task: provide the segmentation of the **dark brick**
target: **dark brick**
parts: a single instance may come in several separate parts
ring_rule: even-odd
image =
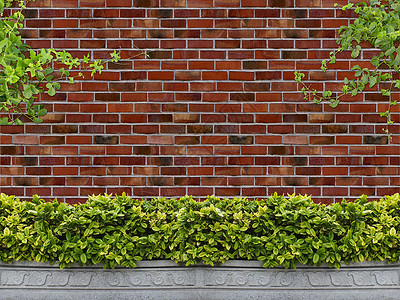
[[[108,69],[113,70],[131,69],[132,69],[132,62],[130,61],[121,61],[117,62],[108,62]]]
[[[269,7],[283,7],[281,8],[289,7],[293,7],[294,5],[294,0],[269,0]]]
[[[14,185],[21,186],[36,186],[38,185],[38,181],[37,178],[33,177],[13,177]]]
[[[100,101],[120,101],[120,94],[118,93],[96,93],[95,96],[95,100]]]
[[[78,133],[78,126],[76,125],[53,125],[52,128],[52,132],[55,133]]]
[[[215,125],[215,133],[239,133],[239,126],[237,125]]]
[[[386,136],[381,136],[375,135],[377,136],[364,136],[364,144],[388,144],[388,137]]]
[[[171,166],[173,162],[173,158],[171,157],[151,157],[149,160],[149,161],[151,165],[166,166]]]
[[[20,152],[18,151],[17,151],[17,147],[15,146],[0,146],[0,151],[1,155],[11,155],[22,154],[17,152]]]
[[[268,69],[268,65],[266,61],[244,61],[243,64],[243,69]]]
[[[231,93],[230,96],[230,100],[233,101],[238,101],[242,102],[243,101],[255,101],[255,93]]]
[[[122,91],[120,92],[127,91],[134,91],[135,89],[135,84],[133,83],[124,83],[118,82],[112,83],[113,82],[109,83],[109,90],[112,91]],[[109,101],[119,101],[120,94],[113,94],[109,93],[110,99],[109,97]],[[106,98],[101,99],[96,96],[96,100],[103,100],[107,99],[107,96],[104,97]]]
[[[37,157],[24,157],[23,160],[24,160],[23,164],[29,166],[37,165],[38,159]]]
[[[27,9],[23,11],[23,16],[24,14],[25,18],[37,18],[38,16],[38,10],[36,9]]]
[[[283,31],[283,36],[287,38],[306,38],[308,37],[308,33],[307,30],[291,29],[286,29],[284,30]]]
[[[148,181],[150,186],[169,186],[173,185],[172,178],[170,177],[151,177],[147,179],[149,180]]]
[[[286,123],[294,123],[303,122],[307,122],[307,115],[305,114],[286,114],[284,115],[283,116],[283,121]]]
[[[145,155],[156,154],[151,152],[153,152],[152,149],[154,147],[148,146],[133,146],[133,154],[136,155]]]
[[[39,30],[39,36],[42,38],[65,38],[65,30]]]
[[[289,50],[287,51],[282,51],[282,59],[306,59],[307,57],[307,51],[299,51],[297,50],[293,51]]]
[[[155,1],[153,0],[133,0],[133,7],[146,7],[150,8],[155,6]],[[158,4],[158,1],[157,2]]]
[[[334,140],[335,140],[334,136],[311,136],[310,139],[310,144],[317,145],[327,145],[334,144]]]
[[[154,114],[149,114],[148,117],[148,121],[151,122],[161,123],[166,122],[172,122],[173,118],[174,117],[170,114],[160,114],[152,115]]]
[[[307,185],[307,178],[303,177],[304,178],[294,177],[284,177],[283,180],[283,184],[286,186],[303,186]]]
[[[172,51],[161,51],[155,50],[157,51],[152,51],[148,53],[150,59],[171,59],[172,57]]]
[[[173,13],[172,9],[158,9],[156,10],[152,10],[150,14],[152,16],[150,17],[163,18],[171,18]]]
[[[268,154],[271,155],[284,155],[293,154],[293,147],[287,146],[269,146],[268,149]]]
[[[187,128],[187,133],[212,133],[213,131],[213,127],[210,125],[188,125]]]
[[[175,138],[175,144],[180,145],[191,145],[200,144],[200,137],[198,136],[180,136]]]
[[[346,125],[323,125],[322,128],[322,132],[325,133],[347,133],[348,131],[348,126]]]
[[[95,144],[103,144],[114,145],[119,144],[119,137],[117,136],[94,136],[94,140]]]
[[[283,160],[283,164],[286,165],[293,165],[298,166],[303,165],[307,165],[307,157],[285,157]]]
[[[283,12],[284,17],[297,18],[306,18],[307,16],[307,10],[305,9],[291,9],[289,10],[283,10],[282,14]]]
[[[152,29],[148,31],[150,37],[159,39],[166,38],[171,38],[170,31],[161,29]],[[150,57],[153,58],[154,58],[153,53],[150,53]]]
[[[65,185],[65,178],[61,177],[40,177],[39,179],[39,183],[41,186],[46,185],[54,185],[61,186]]]
[[[229,136],[229,143],[232,144],[243,144],[241,145],[248,144],[253,144],[254,142],[254,140],[252,136]]]
[[[321,26],[321,20],[319,19],[305,19],[301,20],[296,20],[296,27],[313,28],[320,28]]]
[[[319,30],[313,29],[315,30],[309,30],[309,37],[312,38],[335,38],[335,30]]]

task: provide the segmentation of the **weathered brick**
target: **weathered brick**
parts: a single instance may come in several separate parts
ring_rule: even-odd
[[[388,144],[388,137],[386,136],[372,136],[368,135],[363,137],[364,144]]]
[[[33,166],[38,164],[38,157],[32,157],[26,156],[24,157],[17,157],[13,160],[13,164],[18,165]]]
[[[322,128],[322,133],[347,133],[348,131],[348,126],[346,125],[323,125]]]
[[[55,133],[77,133],[78,131],[78,126],[76,125],[53,125],[52,128],[52,132]]]
[[[251,136],[230,136],[229,139],[229,143],[232,144],[253,144],[254,140],[255,139]]]
[[[269,4],[270,7],[280,7],[284,8],[289,7],[294,7],[294,0],[269,0],[268,4]]]
[[[114,145],[119,143],[119,137],[117,136],[94,136],[94,143],[97,144],[103,144]]]

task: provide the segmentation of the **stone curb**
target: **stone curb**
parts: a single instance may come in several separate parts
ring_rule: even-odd
[[[0,263],[0,299],[14,299],[18,300],[33,299],[78,299],[155,299],[159,300],[190,299],[208,299],[212,300],[227,299],[358,299],[400,299],[400,263],[390,264],[383,262],[367,262],[342,266],[339,270],[325,267],[299,266],[296,270],[280,268],[264,269],[259,261],[239,261],[235,260],[213,267],[200,264],[188,267],[169,261],[140,261],[136,269],[119,268],[103,270],[101,265],[81,267],[77,266],[61,270],[55,265],[33,262]]]

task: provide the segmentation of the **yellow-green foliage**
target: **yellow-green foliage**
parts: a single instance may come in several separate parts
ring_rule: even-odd
[[[20,201],[17,197],[0,194],[0,261],[7,262],[18,260],[33,260],[60,264],[61,268],[77,263],[84,265],[103,263],[106,268],[118,266],[135,267],[138,260],[169,259],[189,265],[200,262],[212,265],[230,259],[259,260],[264,262],[264,267],[284,266],[288,268],[301,264],[319,265],[323,263],[337,267],[343,262],[358,262],[366,260],[386,260],[393,263],[400,259],[400,195],[385,196],[380,202],[368,202],[364,195],[354,202],[345,201],[327,206],[313,203],[310,197],[297,195],[281,196],[276,194],[264,200],[252,201],[240,198],[220,199],[211,195],[203,202],[196,202],[189,196],[178,199],[156,199],[145,201],[133,199],[126,195],[112,197],[108,195],[91,196],[85,204],[73,206],[55,201],[45,202],[35,195],[32,202]]]

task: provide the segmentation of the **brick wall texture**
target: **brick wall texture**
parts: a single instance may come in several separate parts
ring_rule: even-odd
[[[334,9],[334,3],[347,4],[344,0],[36,0],[26,12],[26,25],[22,35],[33,48],[50,47],[67,50],[79,57],[89,53],[95,58],[106,59],[114,49],[121,51],[122,62],[108,63],[103,73],[73,84],[62,84],[62,90],[53,98],[43,96],[40,100],[50,112],[41,125],[1,126],[1,161],[0,192],[26,197],[36,194],[73,203],[84,201],[89,194],[126,192],[134,197],[147,198],[154,196],[178,197],[187,194],[200,198],[210,194],[224,197],[241,196],[251,198],[262,198],[274,192],[311,194],[315,200],[327,203],[366,194],[372,199],[400,191],[400,149],[399,126],[391,127],[394,137],[390,144],[382,131],[386,121],[378,113],[387,109],[387,100],[374,90],[345,100],[335,109],[304,100],[294,79],[294,69],[307,73],[307,82],[317,89],[335,89],[353,66],[349,53],[341,54],[334,69],[325,73],[320,72],[320,63],[336,46],[337,28],[352,21],[352,13]],[[399,124],[399,106],[391,118]],[[364,51],[363,58],[371,57],[371,51]],[[142,54],[143,50],[149,51],[149,58]]]

